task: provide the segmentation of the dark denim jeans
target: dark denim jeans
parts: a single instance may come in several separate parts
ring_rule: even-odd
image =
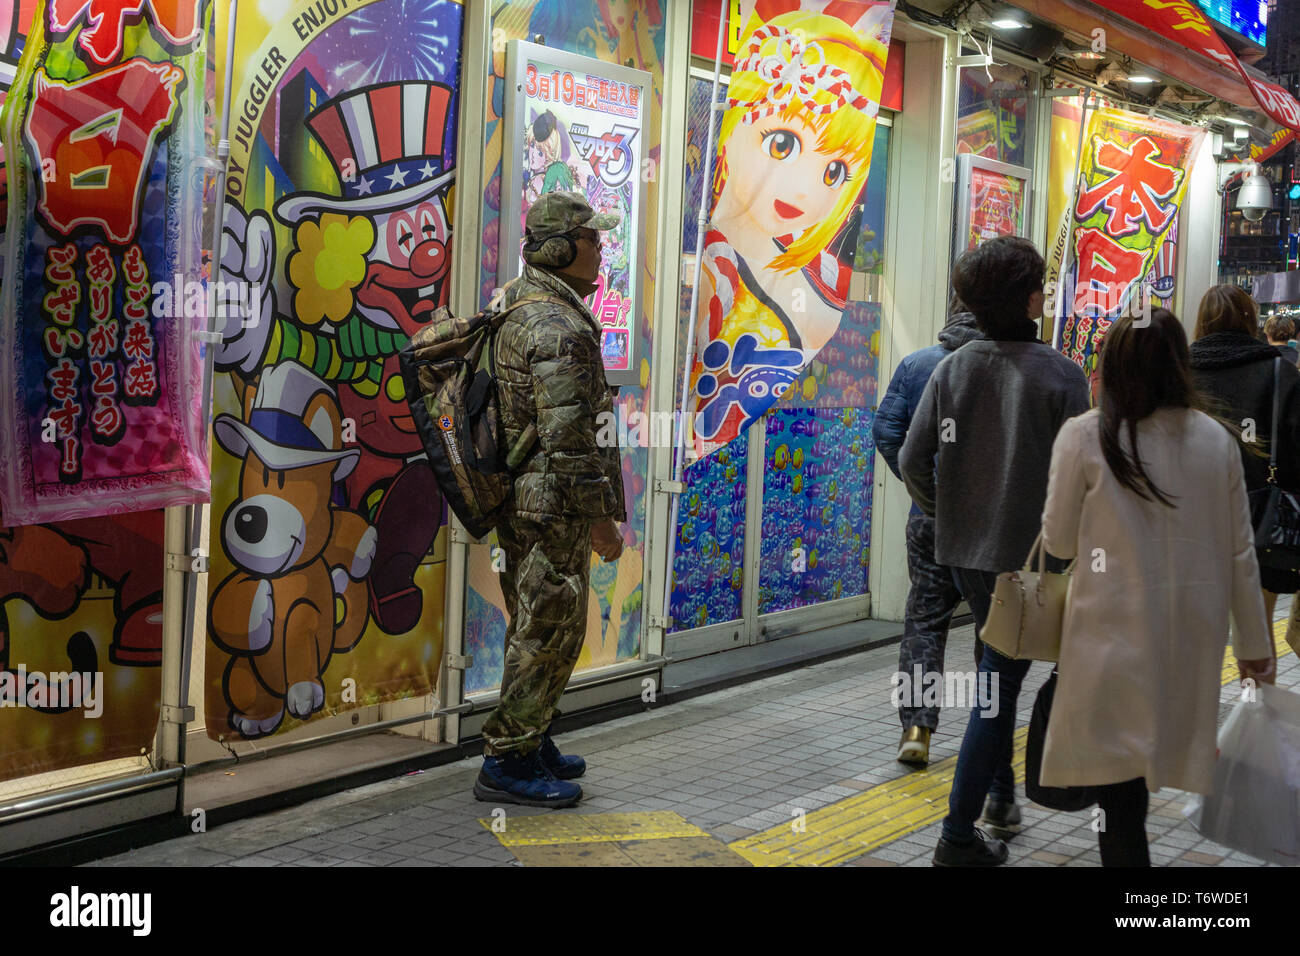
[[[974,825],[982,814],[986,795],[1007,801],[1014,798],[1014,777],[1011,767],[1012,745],[1019,691],[1032,662],[1010,659],[985,645],[979,667],[979,674],[997,674],[998,708],[995,716],[986,716],[979,704],[973,707],[960,751],[949,802],[949,812],[943,823],[942,836],[960,844],[974,837]],[[994,572],[960,568],[953,568],[953,577],[972,610],[978,634],[987,619],[997,576]],[[980,676],[980,684],[992,678]]]

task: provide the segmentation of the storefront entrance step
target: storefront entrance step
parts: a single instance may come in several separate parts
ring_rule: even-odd
[[[247,760],[187,776],[184,797],[186,816],[199,807],[205,811],[210,826],[311,800],[318,797],[460,759],[459,749],[393,733],[376,733],[258,760]],[[294,786],[286,790],[286,780],[294,780]]]
[[[664,672],[664,695],[671,701],[678,701],[785,671],[867,651],[896,642],[902,637],[902,622],[864,620],[829,627],[809,633],[724,651],[667,665]],[[954,629],[971,622],[968,616],[952,620],[950,627]]]

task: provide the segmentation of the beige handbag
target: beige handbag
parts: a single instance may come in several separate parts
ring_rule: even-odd
[[[1059,658],[1064,613],[1075,561],[1063,572],[1046,572],[1045,567],[1045,551],[1040,530],[1021,570],[1002,573],[998,575],[988,617],[979,636],[982,641],[1008,658],[1056,662]],[[1035,550],[1038,554],[1037,569],[1031,571]]]

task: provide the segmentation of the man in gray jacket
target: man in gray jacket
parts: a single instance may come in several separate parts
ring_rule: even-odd
[[[1063,421],[1088,409],[1088,385],[1080,367],[1038,339],[1035,317],[1043,313],[1045,263],[1030,241],[1017,237],[998,237],[962,255],[953,269],[952,285],[989,339],[969,343],[942,361],[931,376],[900,453],[900,469],[910,494],[925,513],[935,516],[935,562],[952,567],[959,588],[971,607],[979,634],[986,620],[998,572],[1020,568],[1040,529],[1053,442]],[[996,825],[1015,824],[1014,793],[995,771],[1010,758],[1018,692],[1031,662],[1009,659],[985,645],[980,665],[980,681],[989,681],[997,696],[994,706],[973,708],[960,752],[946,819],[933,862],[945,866],[999,865],[1008,854],[1000,839],[987,843],[973,826],[983,811],[986,794],[1004,807],[1003,815],[984,813]]]

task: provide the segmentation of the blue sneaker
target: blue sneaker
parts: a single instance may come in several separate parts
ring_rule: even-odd
[[[559,780],[567,780],[580,777],[585,773],[586,767],[585,760],[579,756],[561,754],[549,734],[544,734],[538,752],[542,762],[549,771]]]
[[[538,749],[523,755],[514,754],[486,757],[482,768],[473,788],[474,797],[482,801],[542,807],[559,808],[572,806],[580,800],[583,794],[579,785],[559,780],[548,770],[539,757]]]

